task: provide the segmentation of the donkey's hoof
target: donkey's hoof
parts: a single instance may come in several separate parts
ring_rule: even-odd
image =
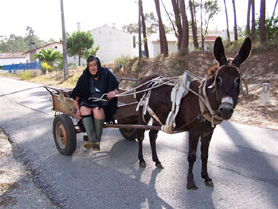
[[[156,167],[159,169],[164,169],[164,168],[161,163],[157,163],[159,164],[156,164]]]
[[[199,188],[194,184],[196,183],[187,183],[187,189],[190,190],[196,190]]]
[[[205,182],[206,186],[210,187],[214,187],[214,185],[212,181],[207,181]]]
[[[144,162],[140,162],[139,165],[139,167],[144,168],[146,167],[146,163]]]

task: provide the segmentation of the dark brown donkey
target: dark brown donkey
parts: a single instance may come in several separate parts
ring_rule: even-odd
[[[239,70],[240,65],[248,58],[251,50],[251,42],[250,38],[246,38],[238,53],[234,59],[227,59],[224,52],[224,48],[220,36],[215,40],[214,47],[214,57],[220,65],[213,70],[209,70],[207,78],[201,81],[194,80],[190,84],[190,89],[199,95],[194,94],[190,91],[181,101],[180,108],[175,121],[176,124],[175,131],[189,131],[189,144],[188,159],[189,165],[187,179],[187,189],[198,189],[194,182],[193,167],[196,157],[196,150],[199,139],[201,136],[201,151],[202,169],[201,174],[204,179],[207,186],[213,187],[213,183],[207,172],[208,149],[215,125],[231,118],[234,109],[236,105],[241,87],[241,74]],[[151,90],[149,101],[149,106],[164,125],[172,106],[170,98],[171,91],[173,87],[168,85],[163,85]],[[153,160],[158,168],[163,168],[157,156],[156,149],[157,130],[150,130],[149,135]],[[142,144],[145,130],[138,130],[139,151],[138,155],[140,168],[147,166],[143,157]],[[146,115],[142,116],[143,107],[139,107],[139,124],[145,124],[151,117],[147,111]],[[141,81],[142,86],[136,91],[140,91],[148,88],[147,82],[157,76],[150,76]],[[137,93],[137,100],[138,102],[144,93]],[[154,119],[152,126],[159,126],[159,123]],[[204,105],[200,98],[203,98],[209,105]]]

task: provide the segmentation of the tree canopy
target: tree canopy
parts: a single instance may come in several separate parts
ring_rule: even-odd
[[[95,53],[89,55],[95,55],[98,48],[93,48],[94,40],[94,39],[92,35],[89,31],[87,32],[78,31],[71,34],[73,35],[67,34],[67,46],[68,54],[69,56],[73,56],[78,55],[79,57],[79,67],[81,62],[81,57],[86,56],[90,53]]]
[[[63,58],[63,57],[60,51],[53,51],[55,50],[50,48],[46,50],[42,49],[40,51],[38,54],[34,54],[34,56],[32,57],[39,59],[39,61],[44,62],[46,62],[52,66],[53,66],[53,63],[58,60],[62,60]]]

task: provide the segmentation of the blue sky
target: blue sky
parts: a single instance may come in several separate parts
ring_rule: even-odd
[[[48,40],[51,38],[58,40],[62,37],[61,22],[61,15],[60,0],[3,0],[0,4],[1,11],[0,14],[0,35],[7,35],[14,34],[18,36],[24,36],[26,32],[26,27],[29,26],[35,30],[35,35],[44,40]],[[80,22],[81,30],[90,30],[105,24],[112,26],[113,23],[116,23],[116,28],[121,29],[122,25],[125,24],[137,22],[138,16],[138,9],[135,0],[64,0],[64,6],[66,30],[70,33],[74,32],[77,28],[77,22]],[[238,25],[241,26],[245,25],[246,21],[246,14],[247,0],[236,0]],[[224,9],[214,20],[210,26],[210,29],[222,29],[226,28]],[[156,15],[154,4],[154,0],[143,0],[144,11],[149,12],[153,11]],[[232,29],[233,25],[233,14],[231,0],[226,0],[228,5],[229,21],[230,28]],[[275,0],[266,0],[267,8],[267,14],[271,16],[274,6]],[[163,1],[170,12],[172,12],[171,0],[163,0]],[[260,0],[255,0],[256,4],[256,13],[259,14]],[[165,13],[161,5],[162,16],[166,18]],[[223,0],[219,0],[219,5],[223,7]],[[188,11],[188,17],[190,20],[190,15]]]

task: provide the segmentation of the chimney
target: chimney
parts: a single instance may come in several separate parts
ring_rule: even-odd
[[[80,31],[81,27],[80,29],[80,22],[77,22],[77,31]]]

